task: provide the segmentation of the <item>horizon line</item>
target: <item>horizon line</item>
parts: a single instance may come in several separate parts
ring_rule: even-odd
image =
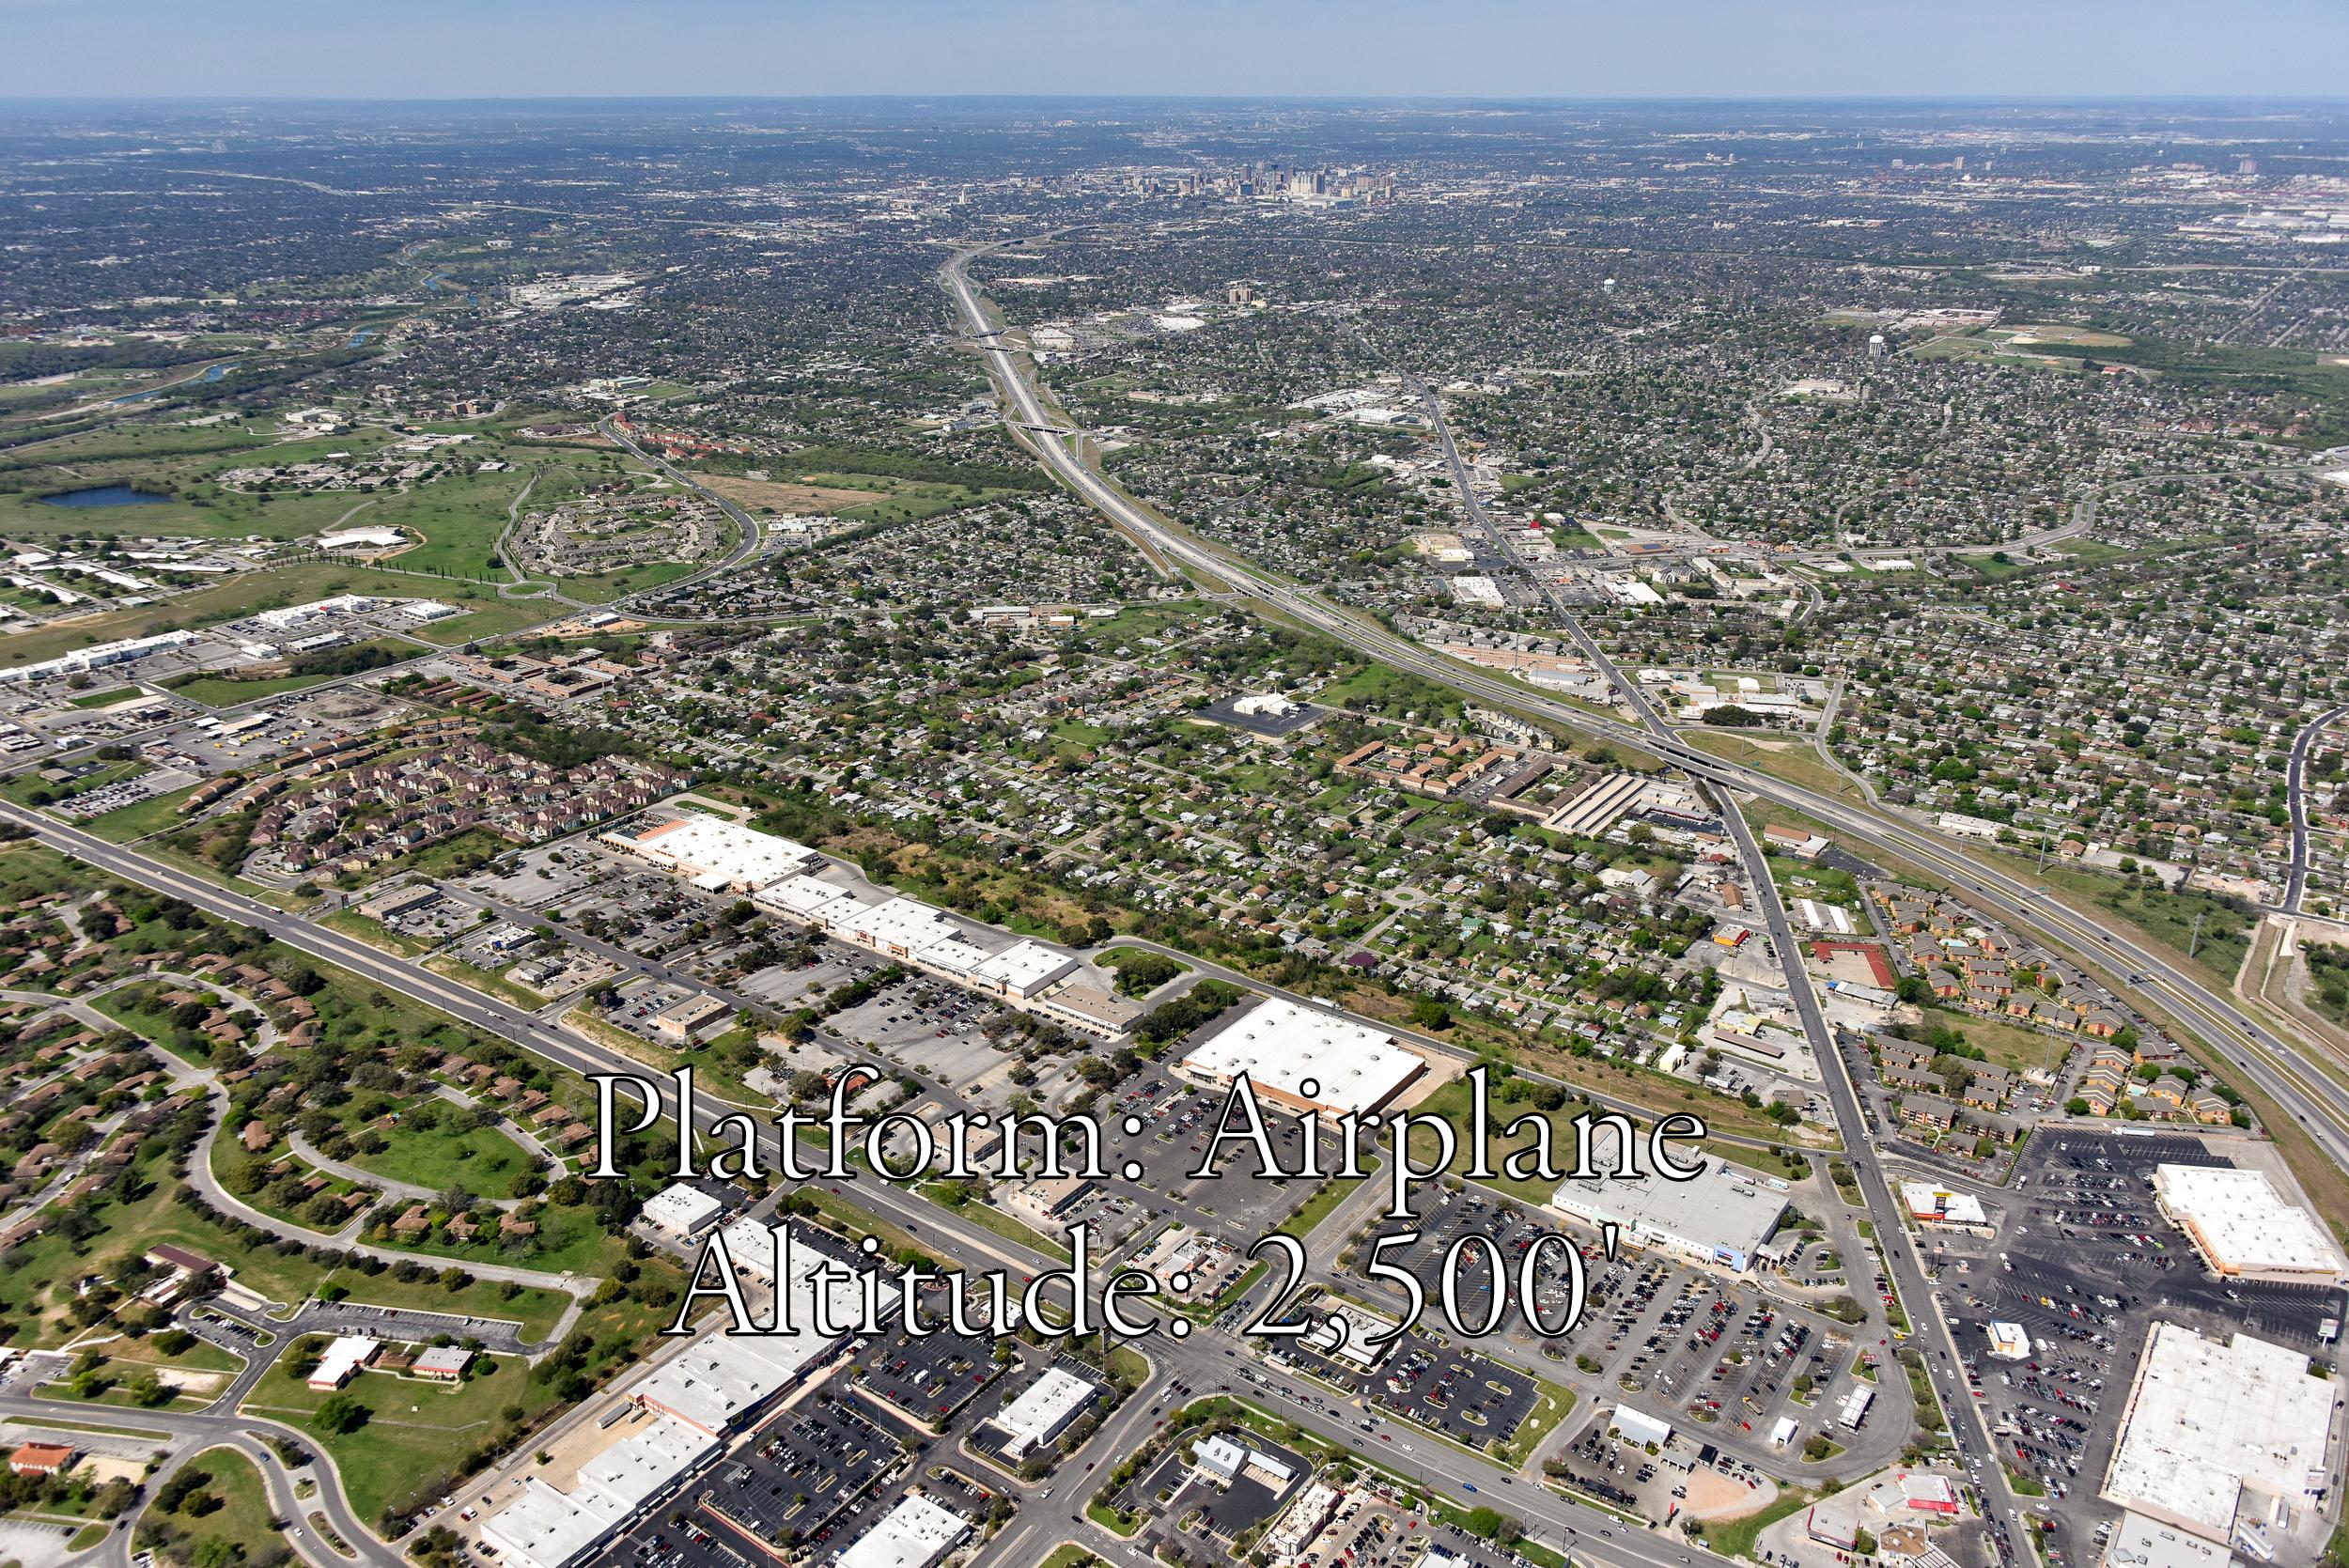
[[[1978,93],[1541,96],[1537,95],[1235,92],[1105,92],[1002,93],[934,92],[445,95],[392,96],[265,94],[179,95],[18,94],[0,101],[0,115],[21,106],[56,104],[151,104],[343,103],[357,104],[556,103],[880,102],[1244,102],[1578,105],[1859,104],[2086,105],[2091,104],[2311,104],[2349,106],[2349,96],[2279,93],[2101,93],[2072,96]]]

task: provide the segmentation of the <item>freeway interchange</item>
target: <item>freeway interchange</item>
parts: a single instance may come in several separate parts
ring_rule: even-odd
[[[1635,722],[1549,697],[1517,682],[1441,658],[1355,613],[1206,543],[1145,508],[1085,465],[1066,421],[1055,416],[988,317],[963,269],[975,251],[958,254],[941,274],[1001,393],[1016,435],[1071,489],[1157,554],[1377,660],[1461,692],[1654,754],[1716,792],[1808,1037],[1821,1065],[1861,1193],[1884,1240],[1885,1261],[1936,1374],[1947,1382],[1957,1352],[1876,1152],[1869,1145],[1857,1089],[1800,965],[1797,941],[1764,857],[1732,791],[1800,811],[1840,835],[1928,869],[1983,908],[2149,989],[2302,1126],[2329,1158],[2349,1165],[2349,1121],[2323,1073],[2288,1042],[2187,972],[2021,880],[1919,829],[1698,751],[1680,738],[1532,572],[1578,647],[1610,679]],[[582,1073],[630,1069],[632,1063],[547,1020],[288,911],[30,810],[0,803],[0,815],[82,862],[247,926]],[[1455,1496],[1477,1493],[1517,1517],[1535,1540],[1590,1560],[1648,1568],[1687,1568],[1722,1560],[1667,1530],[1641,1529],[1427,1436],[1412,1436],[1381,1456],[1420,1483]],[[1210,1325],[1184,1339],[1149,1342],[1150,1387],[1171,1380],[1215,1389],[1243,1365],[1289,1421],[1344,1446],[1354,1441],[1343,1408],[1297,1402],[1306,1384],[1255,1359],[1247,1342]],[[956,1262],[1037,1274],[1054,1262],[894,1184],[868,1180],[855,1188],[854,1201]],[[1019,1517],[986,1547],[985,1560],[1019,1566],[1042,1560],[1055,1541],[1082,1534],[1081,1486],[1071,1478],[1057,1502],[1027,1484]],[[1952,1404],[1952,1433],[1994,1524],[2013,1529],[2021,1517],[1979,1411],[1958,1387]],[[1137,1395],[1092,1437],[1085,1453],[1126,1452],[1148,1436],[1146,1399]],[[395,1560],[360,1529],[331,1474],[321,1476],[318,1506],[372,1563]],[[1432,392],[1423,393],[1471,519],[1515,564],[1524,565],[1482,515]],[[189,1436],[236,1441],[232,1418],[159,1417],[156,1425]],[[731,568],[760,548],[757,524],[721,500],[743,532],[738,549],[710,572]],[[692,482],[608,426],[614,440],[681,482]]]
[[[1066,426],[1050,415],[1017,354],[997,336],[964,271],[986,247],[957,253],[941,272],[1024,441],[1071,489],[1151,550],[1384,663],[1469,695],[1652,753],[1700,781],[1801,812],[1843,836],[1916,863],[1991,910],[2110,971],[2128,988],[2151,989],[2214,1049],[2294,1118],[2332,1162],[2349,1167],[2349,1107],[2322,1068],[2302,1059],[2303,1048],[2215,992],[2178,963],[2111,930],[2041,890],[1911,826],[1697,750],[1661,725],[1635,725],[1586,706],[1551,698],[1519,682],[1451,660],[1389,630],[1365,613],[1347,610],[1169,524],[1082,463],[1065,440],[1028,433]],[[1598,651],[1569,617],[1569,629],[1587,656]]]
[[[1586,658],[1608,675],[1639,724],[1545,695],[1522,684],[1439,656],[1386,628],[1170,524],[1085,464],[1081,435],[1046,409],[1026,365],[989,318],[967,276],[968,263],[994,246],[958,252],[940,274],[1001,395],[1013,433],[1066,486],[1147,549],[1369,657],[1452,690],[1655,754],[1722,796],[1722,815],[1753,881],[1761,911],[1788,976],[1804,1031],[1822,1063],[1834,1063],[1825,1080],[1869,1210],[1886,1239],[1887,1265],[1922,1330],[1933,1370],[1947,1381],[1956,1359],[1953,1338],[1906,1233],[1879,1158],[1868,1141],[1856,1088],[1796,955],[1795,938],[1766,863],[1731,790],[1799,811],[1840,835],[1921,866],[1990,911],[2155,994],[2210,1047],[2293,1118],[2329,1160],[2349,1167],[2349,1113],[2325,1070],[2263,1023],[2210,989],[2180,964],[2102,925],[2043,891],[1913,827],[1699,751],[1676,736],[1539,578],[1529,571]],[[1984,1495],[1984,1514],[1996,1526],[2017,1527],[2021,1517],[1981,1412],[1954,1383],[1952,1435]],[[1483,515],[1435,395],[1422,383],[1421,392],[1470,520],[1512,564],[1524,565]],[[2304,762],[2310,740],[2331,714],[2304,731],[2295,762]],[[2011,1534],[1999,1541],[2002,1557],[2014,1552]]]

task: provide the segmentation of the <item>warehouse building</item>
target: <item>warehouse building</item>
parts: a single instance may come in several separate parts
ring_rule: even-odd
[[[907,1497],[838,1556],[838,1568],[931,1568],[969,1536],[972,1526],[966,1518],[917,1493]]]
[[[1647,783],[1640,773],[1618,772],[1600,777],[1569,800],[1559,805],[1543,823],[1547,829],[1575,837],[1598,838],[1636,803]]]
[[[624,1525],[672,1480],[719,1447],[716,1437],[682,1421],[656,1419],[580,1467],[570,1492],[562,1492],[537,1476],[529,1477],[520,1497],[483,1524],[481,1539],[497,1549],[509,1568],[567,1568]]]
[[[2333,1383],[2311,1374],[2307,1355],[2239,1332],[2223,1344],[2180,1325],[2156,1321],[2153,1327],[2128,1395],[2101,1496],[2129,1511],[2222,1544],[2238,1544],[2263,1560],[2273,1556],[2276,1542],[2310,1520],[2316,1495],[2329,1484]]]
[[[2223,1278],[2328,1285],[2347,1282],[2341,1252],[2305,1208],[2286,1203],[2263,1172],[2235,1168],[2165,1164],[2157,1166],[2152,1182],[2161,1212],[2186,1234],[2212,1270]]]
[[[142,659],[151,654],[188,646],[197,640],[194,632],[177,630],[148,637],[112,642],[77,649],[53,660],[0,670],[0,681],[29,681],[79,673]]]
[[[1199,1046],[1177,1063],[1176,1071],[1193,1081],[1221,1090],[1246,1075],[1259,1099],[1296,1110],[1314,1110],[1334,1114],[1381,1110],[1429,1071],[1428,1060],[1387,1033],[1330,1012],[1270,997]]]
[[[682,876],[707,891],[750,893],[824,863],[820,853],[794,841],[761,832],[729,820],[695,814],[646,826],[614,829],[600,835],[599,841]]]
[[[1565,1181],[1553,1194],[1550,1206],[1589,1226],[1615,1223],[1629,1245],[1656,1247],[1684,1257],[1741,1271],[1748,1269],[1784,1215],[1788,1202],[1782,1187],[1718,1160],[1708,1172],[1689,1181],[1677,1182],[1652,1175]],[[1605,1166],[1593,1141],[1595,1166]]]

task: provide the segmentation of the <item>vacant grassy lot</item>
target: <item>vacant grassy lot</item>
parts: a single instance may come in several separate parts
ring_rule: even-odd
[[[1698,749],[1729,761],[1747,766],[1802,787],[1864,806],[1867,802],[1864,793],[1848,777],[1823,762],[1806,742],[1795,739],[1762,741],[1716,731],[1688,730],[1682,737]]]
[[[260,1555],[279,1535],[262,1480],[253,1462],[232,1448],[212,1448],[194,1458],[183,1473],[200,1477],[200,1484],[164,1519],[189,1535],[191,1555],[207,1549],[233,1548],[240,1554]]]
[[[350,1433],[332,1434],[310,1428],[311,1436],[333,1455],[354,1508],[363,1519],[371,1520],[387,1505],[404,1502],[424,1478],[439,1473],[455,1455],[477,1445],[498,1423],[504,1407],[543,1402],[527,1400],[525,1379],[517,1363],[492,1359],[493,1372],[453,1386],[368,1372],[357,1375],[340,1391],[366,1411],[366,1420]],[[244,1407],[303,1426],[330,1395],[288,1375],[283,1361],[256,1386]]]
[[[496,1127],[470,1126],[464,1112],[435,1097],[380,1131],[387,1145],[378,1153],[353,1152],[349,1162],[385,1179],[412,1184],[438,1192],[459,1187],[485,1198],[513,1197],[515,1182],[530,1169],[530,1156]]]

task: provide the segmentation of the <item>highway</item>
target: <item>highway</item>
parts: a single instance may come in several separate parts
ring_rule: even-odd
[[[2287,780],[2292,835],[2292,859],[2280,908],[2285,914],[2299,914],[2310,859],[2305,772],[2322,731],[2349,713],[2349,705],[2341,705],[2321,715],[2303,727],[2295,737],[2288,766]]]
[[[1845,1140],[1846,1155],[1887,1256],[1888,1268],[1929,1365],[1937,1357],[1948,1391],[1942,1402],[1952,1423],[1952,1435],[1981,1489],[1985,1515],[2019,1532],[2019,1513],[1979,1405],[1964,1395],[1953,1370],[1963,1359],[1952,1331],[1937,1309],[1872,1138],[1849,1065],[1819,1002],[1766,858],[1727,789],[1717,786],[1722,820],[1734,843],[1792,1001]],[[1540,592],[1571,637],[1637,718],[1651,746],[1673,747],[1676,737],[1642,691],[1609,659],[1545,577],[1535,572],[1482,510],[1434,389],[1423,387],[1423,395],[1458,491],[1474,523]],[[2000,1542],[2000,1557],[2011,1561],[2010,1541]]]
[[[943,273],[1027,442],[1063,481],[1117,525],[1162,554],[1382,661],[1476,697],[1656,754],[1717,790],[1737,790],[1804,812],[1841,834],[1927,867],[1985,909],[2150,985],[2252,1081],[2300,1120],[2331,1157],[2349,1165],[2349,1112],[2293,1048],[2165,959],[2140,950],[2019,880],[1921,831],[1695,751],[1679,738],[1571,617],[1563,617],[1579,646],[1615,681],[1635,725],[1549,698],[1511,679],[1456,664],[1160,520],[1082,464],[989,324],[964,273],[965,252]],[[1358,1432],[1359,1412],[1255,1362],[1249,1343],[1205,1327],[1183,1341],[1151,1341],[1156,1380],[1173,1375],[1205,1390],[1228,1382],[1298,1423],[1461,1497],[1469,1489],[1524,1522],[1537,1540],[1627,1568],[1683,1568],[1722,1561],[1666,1530],[1641,1530],[1397,1421],[1382,1426],[1392,1443]],[[0,817],[97,869],[180,898],[211,915],[238,923],[579,1072],[642,1071],[641,1065],[523,1011],[200,876],[3,801]],[[1754,880],[1756,896],[1813,1049],[1836,1067],[1825,1079],[1903,1299],[1931,1356],[1961,1450],[1977,1462],[1987,1511],[2011,1523],[2015,1507],[1973,1405],[1951,1372],[1949,1331],[1899,1224],[1888,1179],[1868,1140],[1856,1088],[1796,956],[1798,948],[1757,843],[1731,799],[1721,814]],[[863,1177],[843,1194],[955,1261],[1041,1273],[1051,1262],[894,1186]],[[986,1560],[1018,1565],[1038,1560],[1065,1521],[1077,1528],[1094,1484],[1068,1467],[1050,1502],[1029,1492],[1019,1520],[987,1548]],[[1146,1388],[1087,1445],[1086,1453],[1123,1453],[1145,1436]],[[390,1558],[349,1514],[337,1487],[323,1486],[314,1501],[371,1564]],[[703,577],[737,567],[759,548],[758,526],[731,504],[713,497],[744,530],[739,547]],[[156,1417],[156,1424],[195,1436],[252,1424],[221,1417]],[[613,431],[632,454],[685,483],[668,465]],[[726,1108],[706,1101],[698,1123],[706,1130]]]
[[[1346,609],[1166,524],[1081,462],[1063,441],[1022,436],[1057,476],[1112,521],[1151,548],[1375,659],[1470,696],[1656,754],[1693,777],[1804,813],[1840,835],[1917,863],[1991,912],[2106,970],[2120,987],[2145,986],[2250,1083],[2295,1118],[2331,1160],[2349,1168],[2349,1097],[2300,1055],[2303,1048],[2223,998],[2178,961],[2139,946],[2035,888],[1918,829],[1699,751],[1688,743],[1553,698],[1513,679],[1450,660],[1390,631],[1368,615]],[[978,343],[1017,425],[1053,427],[1014,352],[989,337]],[[964,270],[986,247],[960,253],[946,264],[941,277],[975,334],[991,330]]]
[[[2179,961],[2131,941],[2042,891],[1914,828],[1700,752],[1672,734],[1570,615],[1562,616],[1579,648],[1612,676],[1638,727],[1557,701],[1516,681],[1442,659],[1376,623],[1163,523],[1081,461],[1063,440],[1028,437],[1028,443],[1063,481],[1109,519],[1152,548],[1375,659],[1463,692],[1655,753],[1698,780],[1801,811],[1841,835],[1920,865],[1985,910],[2107,970],[2118,987],[2142,986],[2303,1128],[2328,1158],[2349,1168],[2349,1110],[2333,1083],[2290,1042],[2215,992]],[[1836,1065],[1827,1081],[1869,1205],[1886,1240],[1890,1273],[1921,1330],[1960,1448],[1974,1464],[1989,1514],[2011,1527],[2019,1515],[1981,1417],[1949,1358],[1952,1342],[1913,1250],[1906,1246],[1881,1164],[1868,1141],[1856,1089],[1807,983],[1790,986],[1815,1053]],[[1796,940],[1756,844],[1733,801],[1722,814],[1749,867],[1778,952],[1791,959]],[[1033,427],[1053,426],[1012,350],[989,335],[978,341],[1016,422]],[[975,332],[989,326],[966,274],[970,250],[946,264],[941,279]],[[1439,412],[1437,427],[1470,517],[1493,535],[1467,485],[1465,470]]]

